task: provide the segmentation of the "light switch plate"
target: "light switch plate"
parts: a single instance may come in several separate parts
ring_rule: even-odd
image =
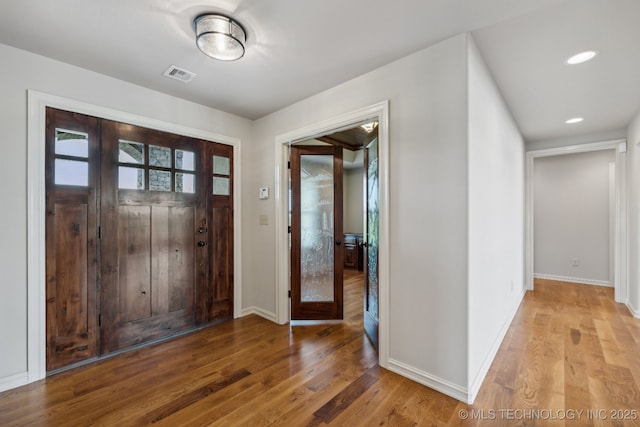
[[[264,200],[269,198],[269,187],[259,188],[259,199]]]

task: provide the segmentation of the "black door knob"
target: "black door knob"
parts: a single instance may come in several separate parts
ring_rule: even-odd
[[[341,240],[336,240],[336,245],[339,245],[337,246],[341,245],[342,241],[341,243]]]
[[[198,241],[197,245],[201,247],[206,246],[206,242],[204,241]]]

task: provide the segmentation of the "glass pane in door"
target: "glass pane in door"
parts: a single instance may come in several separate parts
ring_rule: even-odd
[[[366,169],[367,177],[367,213],[367,243],[368,241],[367,255],[368,269],[367,267],[368,281],[368,290],[365,295],[366,299],[366,310],[378,321],[378,300],[379,302],[378,275],[379,225],[379,193],[378,170],[378,162],[377,139],[367,147],[368,152]]]
[[[333,155],[301,155],[300,159],[301,209],[301,302],[334,301],[334,198]]]

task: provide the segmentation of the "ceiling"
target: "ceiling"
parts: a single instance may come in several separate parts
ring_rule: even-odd
[[[362,126],[354,126],[354,127],[329,134],[316,138],[317,140],[352,151],[356,151],[362,149],[375,139],[378,135],[377,122],[370,122],[375,124],[375,128],[373,128],[369,131],[365,130]]]
[[[552,7],[539,9],[529,14],[476,31],[474,37],[526,141],[562,138],[582,134],[602,133],[626,128],[640,107],[640,0],[572,0],[558,3]],[[600,53],[592,61],[571,66],[564,63],[570,56],[586,50],[595,50]],[[571,117],[583,117],[585,121],[569,126],[563,122]]]
[[[284,0],[108,0],[3,0],[0,6],[0,43],[27,50],[253,120],[459,33],[471,30],[526,140],[562,137],[624,128],[640,107],[640,28],[633,20],[640,16],[640,0],[404,0],[398,3],[385,0],[330,0],[316,1]],[[192,24],[194,18],[205,11],[229,14],[241,23],[248,34],[246,55],[237,62],[221,62],[210,59],[196,49]],[[601,52],[592,62],[571,68],[563,63],[567,56],[589,47]],[[172,64],[198,74],[189,84],[168,79],[161,74]],[[567,126],[563,121],[578,114],[586,118],[582,124]]]

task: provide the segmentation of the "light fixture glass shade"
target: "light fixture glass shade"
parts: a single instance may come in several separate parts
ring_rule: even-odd
[[[207,14],[198,16],[194,21],[194,25],[196,34],[196,44],[201,51],[212,58],[225,61],[231,61],[239,59],[244,55],[245,49],[244,47],[246,36],[244,29],[236,22],[226,16],[217,14]]]
[[[587,51],[581,52],[575,55],[574,55],[567,59],[566,63],[570,65],[575,65],[583,63],[588,61],[594,58],[598,53],[598,51],[596,51],[590,50],[592,51]]]

